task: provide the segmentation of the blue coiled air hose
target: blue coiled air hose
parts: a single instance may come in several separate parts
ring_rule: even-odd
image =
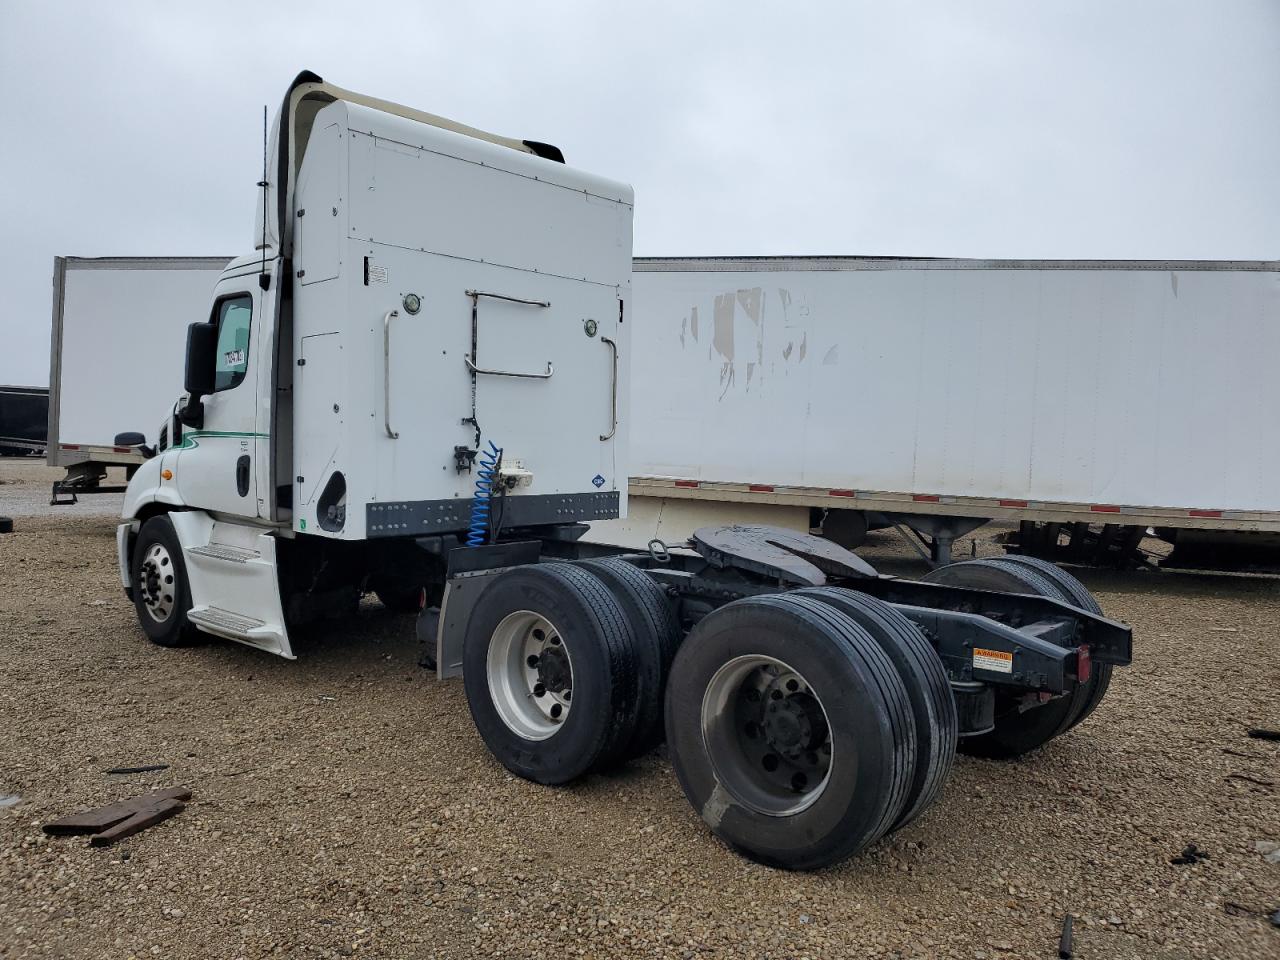
[[[488,538],[491,504],[495,484],[498,478],[498,466],[501,460],[502,450],[489,440],[488,448],[478,459],[478,468],[468,530],[467,546],[471,547],[484,545]]]

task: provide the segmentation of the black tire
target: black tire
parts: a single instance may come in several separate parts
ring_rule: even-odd
[[[631,739],[617,759],[623,762],[644,755],[662,742],[664,736],[663,709],[667,677],[681,638],[680,626],[669,599],[660,586],[632,564],[618,559],[578,560],[574,565],[591,572],[609,588],[619,602],[633,627],[635,642],[637,689],[637,723]]]
[[[0,534],[5,534],[12,533],[14,526],[12,518],[6,517],[0,517]]]
[[[464,687],[474,723],[493,756],[515,775],[544,784],[567,783],[592,770],[610,766],[629,742],[636,725],[636,678],[633,633],[620,604],[598,577],[565,563],[546,563],[513,569],[494,578],[484,591],[466,627],[463,659]],[[524,613],[543,618],[556,631],[547,641],[560,640],[570,665],[569,707],[548,735],[525,735],[504,718],[489,679],[490,648],[499,641],[498,628]]]
[[[147,520],[142,526],[134,544],[131,565],[134,604],[140,625],[151,641],[161,646],[171,648],[189,646],[205,641],[207,637],[188,622],[187,615],[192,606],[189,584],[182,550],[168,515],[160,515]]]
[[[1066,602],[1092,613],[1102,615],[1102,609],[1088,589],[1074,576],[1051,562],[1038,558],[1022,555],[1008,555],[999,557],[988,558],[985,562],[1018,566],[1031,570],[1051,581],[1065,597]]]
[[[953,766],[958,742],[958,719],[955,701],[943,664],[932,645],[916,625],[892,606],[876,598],[843,588],[820,587],[798,590],[794,595],[813,597],[838,609],[867,631],[894,664],[910,701],[916,729],[916,767],[903,811],[890,829],[897,830],[914,820],[938,798]]]
[[[1035,570],[1054,582],[1067,597],[1067,602],[1085,611],[1103,616],[1102,608],[1090,591],[1078,578],[1054,564],[1039,558],[1017,555],[994,558],[1000,562],[1013,563]],[[1113,669],[1112,664],[1093,664],[1091,677],[1087,683],[1089,690],[1077,714],[1070,722],[1071,727],[1078,725],[1092,713],[1105,697],[1112,679]]]
[[[666,702],[668,745],[674,770],[688,800],[716,835],[745,856],[772,866],[800,870],[819,869],[854,855],[884,835],[901,815],[916,767],[914,722],[907,693],[891,661],[866,631],[846,615],[817,599],[788,593],[736,600],[701,619],[679,650],[669,679]],[[792,767],[780,766],[772,733],[766,731],[768,706],[783,700],[778,687],[753,688],[753,660],[763,657],[784,667],[774,682],[791,675],[804,683],[786,687],[811,718],[813,700],[831,737],[822,743],[793,741],[797,758]],[[827,767],[809,799],[800,795],[808,785],[789,770],[825,755]],[[722,704],[709,712],[709,726],[704,730],[704,699]],[[784,785],[760,783],[780,769]],[[760,738],[759,764],[747,746]],[[742,719],[757,712],[765,723]],[[790,801],[786,777],[799,800]],[[807,736],[822,728],[810,721]]]
[[[1037,749],[1069,729],[1089,697],[1089,683],[1077,685],[1071,693],[1024,711],[1018,710],[1018,698],[996,689],[995,728],[988,733],[961,738],[957,747],[962,753],[996,759],[1013,759]],[[930,572],[923,581],[976,589],[1037,595],[1071,603],[1071,598],[1054,581],[1027,565],[1011,564],[1002,558],[967,560],[947,565]]]

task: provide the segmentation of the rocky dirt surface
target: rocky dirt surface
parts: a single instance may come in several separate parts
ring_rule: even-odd
[[[0,957],[764,957],[1053,958],[1064,912],[1075,913],[1077,958],[1280,958],[1280,933],[1265,917],[1280,906],[1280,868],[1261,853],[1280,838],[1280,744],[1246,738],[1247,727],[1280,728],[1280,587],[1272,580],[1084,572],[1107,612],[1135,626],[1136,657],[1092,719],[1036,755],[1012,765],[961,758],[941,802],[913,825],[838,868],[810,875],[786,874],[750,863],[719,845],[687,806],[662,755],[569,788],[544,788],[514,779],[490,758],[472,727],[459,681],[435,683],[419,666],[412,618],[390,616],[371,601],[351,620],[328,622],[299,640],[300,659],[288,663],[227,642],[169,652],[145,641],[117,581],[112,520],[84,513],[20,518],[0,546],[0,796],[21,799],[0,809]],[[84,838],[45,838],[39,825],[69,812],[174,784],[195,792],[185,812],[112,848],[91,849]],[[0,465],[0,514],[46,479]],[[921,572],[892,537],[877,534],[864,555],[892,570]],[[158,773],[113,777],[108,767],[169,763]],[[1192,842],[1209,858],[1186,866],[1169,862]]]

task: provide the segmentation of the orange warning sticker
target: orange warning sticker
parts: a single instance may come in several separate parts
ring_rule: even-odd
[[[975,648],[973,652],[973,668],[1006,673],[1012,673],[1013,653],[981,648]]]

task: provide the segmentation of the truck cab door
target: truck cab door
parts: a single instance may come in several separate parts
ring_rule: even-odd
[[[219,283],[210,321],[217,327],[214,381],[214,391],[203,398],[203,421],[199,429],[184,429],[173,476],[185,504],[213,512],[245,517],[258,517],[258,467],[259,449],[257,382],[260,376],[270,377],[269,365],[264,365],[256,345],[256,327],[268,326],[262,322],[263,298],[255,275]]]

